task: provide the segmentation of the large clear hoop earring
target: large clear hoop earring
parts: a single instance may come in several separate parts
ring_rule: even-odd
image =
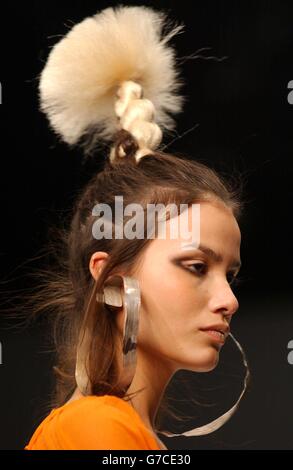
[[[119,309],[123,308],[124,318],[122,348],[122,369],[119,380],[119,386],[126,392],[130,386],[135,374],[137,359],[136,349],[137,345],[137,338],[139,323],[139,317],[141,302],[141,294],[138,280],[132,277],[119,275],[116,274],[109,277],[104,284],[103,292],[94,294],[96,302],[101,302],[110,307]],[[83,395],[87,395],[91,394],[91,386],[86,367],[88,354],[89,333],[88,328],[83,328],[81,332],[77,352],[75,375],[77,386]],[[91,298],[90,303],[94,300]]]

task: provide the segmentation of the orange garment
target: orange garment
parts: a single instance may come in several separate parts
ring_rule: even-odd
[[[30,450],[156,450],[161,448],[138,414],[129,403],[118,397],[109,395],[103,396],[89,396],[80,398],[53,410],[41,423],[34,433],[25,449]]]

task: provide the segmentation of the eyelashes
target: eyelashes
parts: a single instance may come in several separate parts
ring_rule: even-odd
[[[208,266],[204,263],[192,263],[194,264],[187,265],[183,265],[183,267],[192,273],[198,276],[199,277],[203,277],[208,271]],[[228,281],[229,285],[234,287],[238,286],[241,282],[241,280],[238,276],[233,273],[235,272],[228,272],[226,276]]]
[[[203,276],[207,271],[207,265],[206,265],[202,263],[192,263],[194,264],[187,265],[183,265],[186,269],[200,276]],[[189,269],[192,268],[194,269]]]

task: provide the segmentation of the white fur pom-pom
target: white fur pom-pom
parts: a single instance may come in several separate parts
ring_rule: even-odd
[[[41,108],[47,115],[53,130],[69,144],[76,144],[81,138],[93,134],[95,142],[98,139],[111,140],[118,128],[119,121],[115,112],[115,102],[118,87],[123,81],[131,80],[141,85],[143,92],[143,98],[147,98],[153,103],[155,110],[155,122],[160,126],[169,130],[174,129],[174,122],[169,113],[176,113],[182,110],[183,98],[177,92],[182,83],[175,68],[175,52],[167,43],[176,34],[182,30],[182,25],[172,26],[167,34],[162,35],[162,31],[166,24],[166,15],[146,7],[132,7],[120,6],[115,9],[108,8],[74,26],[64,38],[53,47],[40,78],[40,98]]]

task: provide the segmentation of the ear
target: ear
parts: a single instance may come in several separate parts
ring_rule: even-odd
[[[101,270],[105,263],[109,255],[105,252],[99,251],[101,252],[94,252],[90,259],[89,266],[90,271],[95,281],[97,280]]]

